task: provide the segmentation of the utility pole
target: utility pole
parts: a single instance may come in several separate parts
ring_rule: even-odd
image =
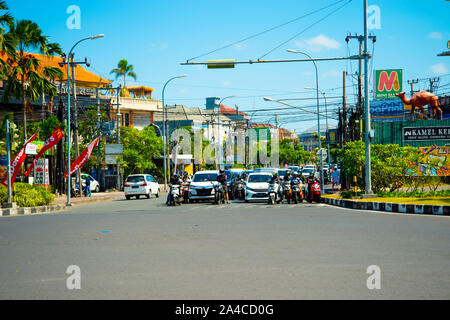
[[[364,0],[364,53],[364,65],[365,77],[364,81],[365,97],[364,101],[365,123],[365,163],[365,195],[373,194],[372,190],[371,177],[371,156],[370,143],[371,145],[370,131],[371,127],[370,122],[370,115],[369,92],[369,64],[368,41],[369,38],[368,33],[368,0]]]
[[[430,87],[430,93],[433,93],[434,89],[437,89],[438,85],[439,85],[440,79],[439,77],[434,77],[436,78],[431,78],[429,79]],[[438,83],[437,84],[437,85],[434,84]]]
[[[407,82],[411,87],[411,93],[410,91],[411,96],[415,93],[414,88],[414,84],[416,84],[420,81],[418,79],[414,79],[412,80],[407,80]]]
[[[364,101],[363,96],[363,77],[362,73],[363,65],[363,46],[365,43],[365,36],[359,35],[357,34],[353,35],[349,34],[344,40],[348,43],[350,39],[357,39],[359,42],[359,56],[361,57],[359,60],[358,84],[358,103],[356,111],[356,118],[361,121],[363,110]],[[369,35],[368,38],[372,39],[373,43],[377,42],[376,41],[376,36]],[[362,132],[360,131],[357,135],[356,140],[362,139]]]
[[[97,110],[97,134],[99,137],[101,133],[100,126],[100,102],[99,91],[99,87],[97,87],[96,90]],[[97,148],[97,180],[102,186],[101,179],[100,165],[101,159],[101,152],[100,143],[99,141]]]
[[[116,128],[117,134],[117,144],[120,144],[120,115],[121,117],[120,110],[120,99],[121,85],[119,85],[119,86],[117,89],[117,114],[116,112],[117,120],[117,130]],[[117,163],[117,182],[116,187],[119,192],[120,189],[120,165],[121,164]]]
[[[343,101],[342,120],[342,130],[343,136],[342,134],[343,140],[342,138],[342,143],[344,146],[347,140],[347,110],[346,91],[346,82],[347,72],[345,71],[343,71]]]

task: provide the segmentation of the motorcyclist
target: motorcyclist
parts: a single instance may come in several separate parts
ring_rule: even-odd
[[[276,171],[272,176],[269,182],[271,184],[278,184],[278,188],[277,192],[279,196],[280,199],[282,199],[282,190],[280,180]]]
[[[183,182],[181,178],[176,174],[173,174],[170,179],[170,185],[179,185],[181,186]],[[166,202],[166,205],[168,205],[171,195],[171,191],[169,191]]]
[[[228,191],[227,182],[227,177],[224,169],[220,169],[219,174],[217,177],[216,181],[217,181],[221,184],[222,184],[224,192],[227,202],[228,205],[229,203]]]

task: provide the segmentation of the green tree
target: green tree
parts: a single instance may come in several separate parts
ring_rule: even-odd
[[[0,1],[0,11],[2,12],[0,15],[0,51],[7,54],[12,56],[16,55],[15,46],[15,42],[10,33],[8,32],[12,25],[13,25],[14,19],[8,11],[4,12],[4,11],[9,9],[5,1]],[[7,61],[0,59],[0,79],[4,80],[9,71],[10,67]]]
[[[159,158],[163,151],[163,142],[162,137],[159,137],[155,134],[154,127],[148,126],[140,130],[130,127],[121,127],[120,131],[121,133],[121,142],[123,145],[123,160],[122,165],[126,176],[133,173],[157,173],[156,175],[160,174],[160,172],[157,168],[153,160],[155,158]]]
[[[30,101],[36,100],[44,93],[49,94],[51,98],[57,93],[56,88],[52,81],[63,76],[62,72],[58,67],[43,66],[38,58],[26,52],[30,50],[36,50],[46,56],[50,56],[63,53],[57,43],[50,43],[48,37],[43,35],[41,30],[37,24],[29,20],[16,20],[15,24],[11,25],[8,35],[13,41],[17,53],[6,52],[8,57],[7,62],[10,67],[5,73],[6,79],[3,100],[7,103],[11,97],[22,100],[23,110],[23,125],[24,141],[27,137],[27,112],[32,114],[32,106]]]
[[[137,79],[137,75],[134,71],[134,66],[130,64],[129,65],[127,59],[123,59],[118,62],[118,66],[112,70],[111,70],[110,74],[115,74],[116,81],[119,77],[123,77],[123,88],[126,88],[126,78],[127,76],[132,78],[135,80]]]

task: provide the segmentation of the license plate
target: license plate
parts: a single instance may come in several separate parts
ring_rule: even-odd
[[[133,189],[138,189],[140,187],[138,186],[132,186]]]

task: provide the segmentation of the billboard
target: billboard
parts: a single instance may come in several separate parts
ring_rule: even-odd
[[[39,141],[35,140],[27,144],[25,151],[26,154],[29,155],[37,155],[43,147],[45,143],[44,141]],[[44,153],[44,155],[53,155],[54,153],[53,147]]]
[[[402,69],[388,69],[386,70],[375,70],[375,99],[398,99],[395,94],[402,92]]]
[[[403,103],[400,99],[395,100],[374,100],[370,102],[370,107],[371,121],[403,121],[404,117],[405,107]]]
[[[423,147],[419,148],[419,152],[423,153],[424,157],[420,163],[418,164],[419,168],[420,174],[426,176],[446,176],[450,175],[450,147],[441,147],[434,145],[435,146]]]

